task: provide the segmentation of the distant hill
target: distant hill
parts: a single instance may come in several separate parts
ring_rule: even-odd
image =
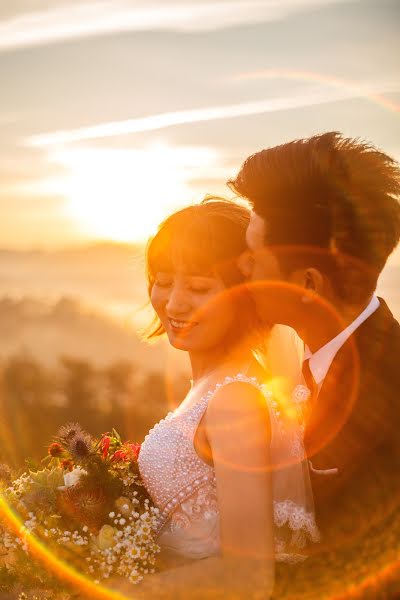
[[[17,300],[4,297],[0,300],[0,357],[4,358],[16,354],[29,354],[43,364],[54,366],[62,355],[89,360],[91,363],[103,366],[122,360],[130,361],[146,371],[159,371],[164,370],[167,357],[165,343],[151,345],[144,343],[132,329],[121,324],[107,316],[81,306],[78,301],[70,298],[62,298],[53,304],[27,297]]]
[[[141,341],[139,331],[153,319],[153,313],[149,305],[144,270],[144,248],[140,246],[106,243],[51,251],[17,251],[4,249],[0,250],[0,358],[21,352],[30,353],[46,364],[54,364],[62,354],[85,358],[96,364],[107,364],[117,360],[130,360],[148,371],[164,371],[167,359],[169,368],[181,370],[186,363],[182,353],[171,350],[165,341],[150,345]]]
[[[17,251],[4,249],[0,250],[0,357],[23,351],[31,353],[46,363],[56,362],[58,356],[64,354],[85,357],[96,363],[103,364],[121,359],[132,360],[147,370],[164,370],[168,359],[169,368],[180,369],[185,362],[182,353],[168,349],[166,343],[160,343],[150,346],[139,339],[138,330],[151,321],[153,315],[148,303],[144,264],[144,248],[140,246],[107,243],[52,251]],[[400,319],[400,266],[396,258],[384,269],[377,291],[384,297],[394,314]]]
[[[92,245],[53,251],[19,251],[0,249],[0,297],[5,296],[16,298],[27,296],[53,302],[62,297],[73,297],[90,306],[94,306],[102,312],[120,316],[124,320],[128,319],[139,325],[144,325],[146,316],[135,318],[135,312],[148,302],[144,270],[144,247],[106,243]]]

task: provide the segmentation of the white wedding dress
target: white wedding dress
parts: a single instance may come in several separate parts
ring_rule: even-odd
[[[218,554],[221,548],[220,542],[218,501],[214,468],[202,460],[195,451],[193,442],[196,430],[209,401],[221,386],[228,386],[235,382],[244,382],[259,389],[263,395],[269,409],[271,424],[271,436],[270,455],[273,468],[272,475],[275,548],[276,561],[297,562],[307,557],[307,545],[319,541],[319,532],[315,522],[311,488],[307,461],[304,456],[301,419],[302,407],[310,392],[302,385],[295,386],[289,403],[281,407],[269,388],[254,379],[240,373],[233,377],[228,377],[194,404],[171,412],[150,430],[141,447],[139,462],[140,473],[147,489],[160,512],[158,532],[158,542],[161,547],[186,558],[199,559]]]

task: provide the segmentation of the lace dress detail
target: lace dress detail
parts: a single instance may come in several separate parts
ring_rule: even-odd
[[[190,558],[201,558],[217,554],[220,550],[219,515],[214,468],[203,461],[197,454],[193,445],[195,433],[209,401],[220,388],[234,382],[245,382],[255,387],[263,394],[269,408],[272,432],[270,454],[276,465],[273,472],[273,487],[276,559],[294,563],[305,558],[303,550],[309,541],[318,541],[318,531],[315,524],[312,503],[306,501],[305,485],[302,479],[308,477],[299,424],[290,428],[285,424],[286,418],[269,388],[258,383],[256,379],[238,373],[235,377],[226,377],[224,381],[218,384],[195,404],[181,410],[172,411],[151,429],[143,442],[139,456],[139,466],[142,478],[154,502],[160,510],[160,518],[158,528],[158,544]],[[297,403],[294,388],[293,397],[293,408]]]

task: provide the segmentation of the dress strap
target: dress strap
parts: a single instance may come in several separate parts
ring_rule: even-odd
[[[216,384],[214,388],[206,393],[200,401],[207,401],[211,399],[221,388],[233,383],[242,382],[247,383],[257,388],[263,395],[268,397],[272,396],[272,392],[264,385],[259,383],[255,377],[250,377],[242,373],[238,373],[233,376],[229,376],[225,377],[223,381]]]
[[[271,419],[275,425],[278,425],[281,419],[281,415],[280,408],[271,389],[267,384],[263,384],[258,381],[256,377],[251,377],[239,372],[235,375],[225,377],[223,381],[216,384],[214,388],[210,390],[202,397],[197,405],[198,409],[197,414],[198,418],[203,413],[212,397],[222,388],[233,383],[246,383],[258,389],[265,399],[268,407]]]

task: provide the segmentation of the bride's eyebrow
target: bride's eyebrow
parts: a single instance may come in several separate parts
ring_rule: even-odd
[[[215,277],[210,276],[198,275],[189,275],[185,277],[186,282],[190,284],[209,285],[213,285],[215,281]]]
[[[213,270],[207,271],[194,269],[188,270],[183,269],[181,270],[176,268],[172,265],[160,267],[154,272],[154,277],[165,276],[171,276],[175,273],[180,271],[182,275],[186,278],[191,278],[214,279],[218,276],[216,274]]]
[[[211,279],[215,279],[216,275],[215,271],[211,269],[206,271],[201,269],[191,269],[184,272],[185,277],[193,277]]]

